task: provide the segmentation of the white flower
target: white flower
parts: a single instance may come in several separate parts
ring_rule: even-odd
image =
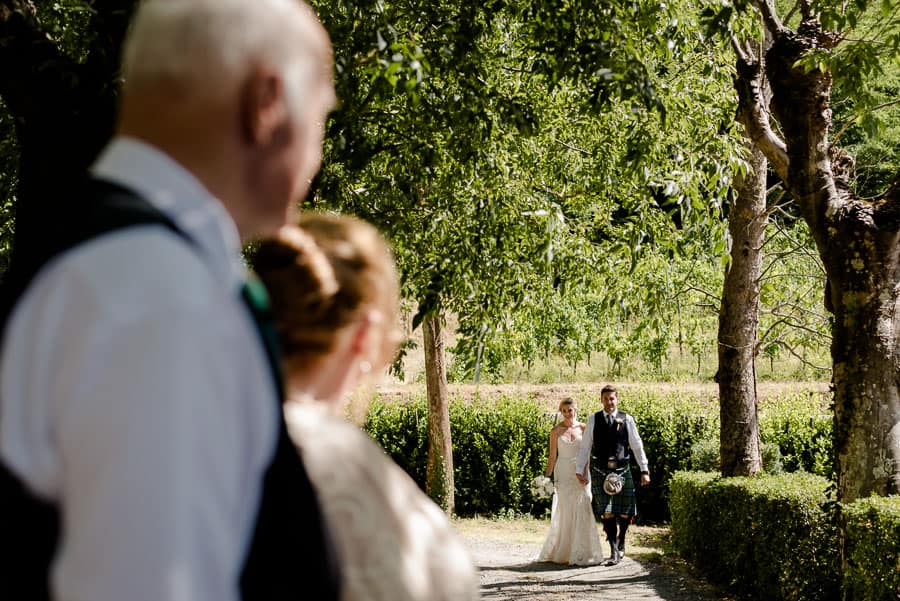
[[[550,498],[553,494],[555,489],[553,481],[546,476],[537,476],[532,481],[530,487],[532,496],[537,499],[545,499]]]

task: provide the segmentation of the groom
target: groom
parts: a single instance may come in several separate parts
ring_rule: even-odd
[[[576,475],[581,484],[592,482],[592,505],[595,517],[601,521],[610,546],[610,556],[606,565],[616,565],[624,555],[626,531],[637,513],[635,488],[630,469],[630,459],[634,456],[641,470],[641,485],[645,486],[650,483],[647,458],[633,417],[617,409],[618,395],[616,388],[607,384],[601,391],[602,410],[588,417],[576,463]]]

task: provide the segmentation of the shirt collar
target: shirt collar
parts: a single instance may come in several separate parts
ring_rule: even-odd
[[[104,150],[91,169],[92,176],[116,183],[132,190],[168,216],[198,245],[211,269],[230,287],[237,289],[245,279],[246,268],[242,259],[240,239],[236,225],[220,201],[213,196],[193,174],[160,150],[135,138],[121,136],[113,139]]]

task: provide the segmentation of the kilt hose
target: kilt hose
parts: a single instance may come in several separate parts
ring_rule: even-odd
[[[592,505],[596,519],[600,520],[604,514],[613,514],[617,516],[626,515],[633,518],[637,515],[636,492],[630,467],[618,468],[614,470],[599,470],[591,466],[591,479]],[[603,488],[603,482],[609,472],[614,471],[623,479],[623,487],[621,492],[615,495],[608,495]]]

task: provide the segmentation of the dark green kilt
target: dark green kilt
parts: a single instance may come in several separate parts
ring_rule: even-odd
[[[630,468],[626,467],[614,470],[623,478],[623,488],[621,492],[615,495],[608,495],[603,488],[603,482],[610,470],[598,470],[591,466],[591,475],[592,504],[595,516],[599,520],[603,514],[626,515],[633,517],[637,514],[635,487]]]

